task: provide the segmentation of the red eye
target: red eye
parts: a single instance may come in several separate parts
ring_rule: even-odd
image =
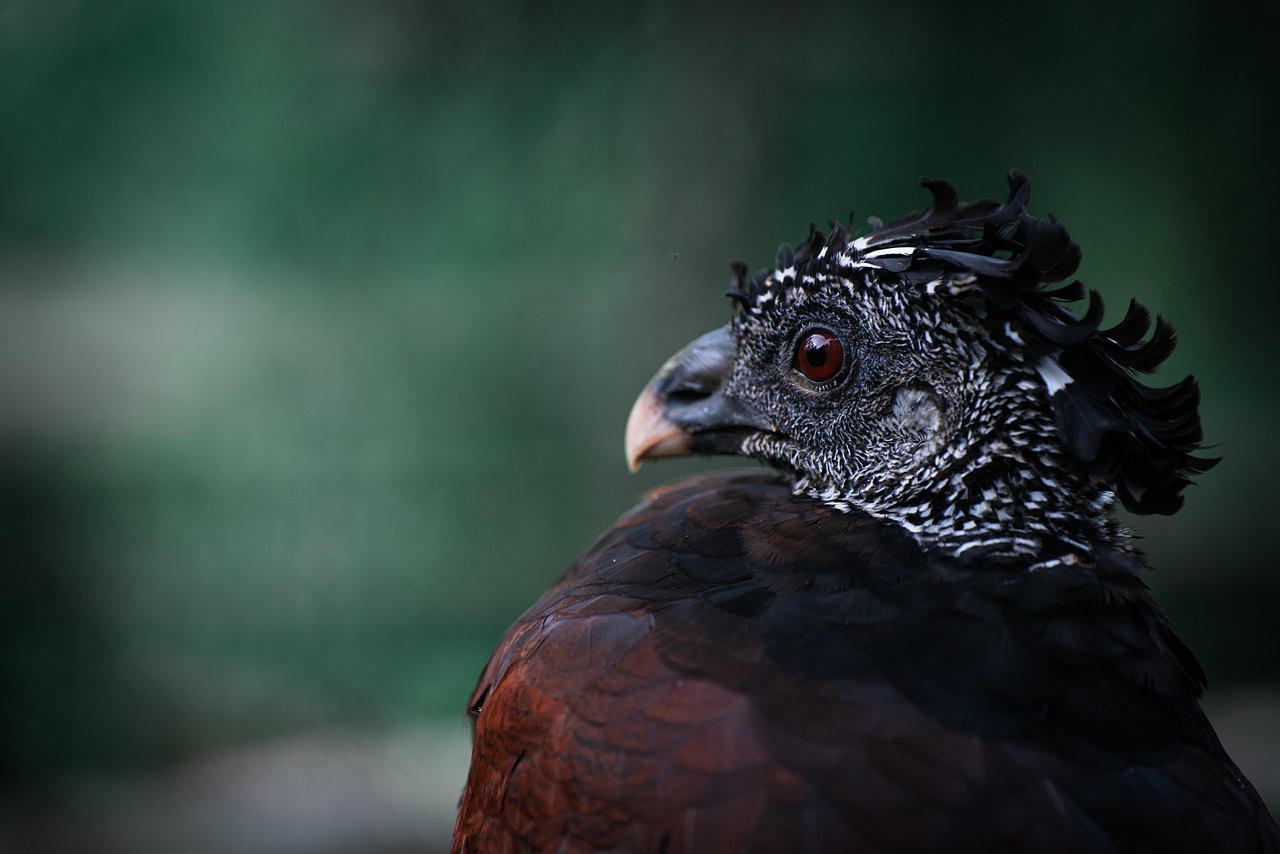
[[[821,383],[829,380],[838,374],[844,363],[843,347],[838,339],[831,333],[824,330],[815,330],[803,336],[797,348],[795,356],[795,367],[809,380]]]

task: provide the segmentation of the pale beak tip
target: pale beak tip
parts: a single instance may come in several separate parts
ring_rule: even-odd
[[[637,399],[629,415],[625,438],[625,450],[627,465],[630,472],[635,473],[639,468],[642,460],[663,457],[683,456],[691,453],[691,444],[688,435],[667,417],[660,398],[650,388],[646,388]]]

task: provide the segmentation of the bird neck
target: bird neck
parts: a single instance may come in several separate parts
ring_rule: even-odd
[[[923,446],[916,451],[914,463],[906,473],[894,466],[867,465],[848,482],[834,485],[802,476],[795,483],[795,493],[809,496],[843,511],[857,510],[901,526],[925,549],[941,549],[957,557],[976,558],[995,556],[1030,558],[1035,568],[1059,564],[1092,563],[1091,554],[1101,546],[1126,548],[1128,533],[1113,519],[1114,492],[1092,479],[1051,440],[1046,433],[1024,419],[1018,427],[964,442],[950,441],[944,446]]]

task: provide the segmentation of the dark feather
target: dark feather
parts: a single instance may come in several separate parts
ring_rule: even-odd
[[[932,195],[932,205],[883,225],[878,224],[855,255],[858,262],[898,278],[905,286],[917,286],[943,278],[970,276],[990,304],[992,333],[1002,335],[1005,324],[1012,323],[1030,348],[1054,355],[1067,373],[1082,383],[1054,401],[1064,444],[1099,476],[1125,483],[1118,493],[1126,507],[1137,513],[1170,513],[1181,504],[1177,496],[1190,482],[1189,476],[1207,470],[1214,461],[1193,455],[1202,444],[1194,382],[1188,377],[1185,393],[1159,399],[1132,375],[1152,372],[1169,357],[1177,341],[1172,325],[1158,317],[1151,338],[1143,339],[1150,327],[1150,312],[1134,300],[1118,325],[1102,330],[1103,302],[1093,290],[1084,316],[1078,317],[1061,306],[1084,296],[1079,281],[1051,289],[1045,286],[1069,278],[1080,264],[1080,249],[1052,214],[1042,221],[1026,213],[1031,183],[1017,170],[1009,172],[1010,193],[1005,201],[960,202],[952,185],[928,178],[921,182]],[[829,255],[821,260],[810,248],[795,255],[806,273],[839,272]],[[846,231],[833,228],[824,243],[853,251]],[[910,247],[912,253],[876,256],[880,250]],[[802,247],[813,247],[823,240],[813,232]],[[1097,451],[1105,441],[1111,450],[1103,456]]]
[[[795,850],[1274,851],[1274,828],[1194,704],[1204,677],[1143,588],[1133,556],[1105,550],[1091,572],[1069,567],[1033,574],[1017,563],[969,564],[923,552],[898,528],[792,495],[789,484],[766,473],[719,473],[656,492],[598,541],[507,634],[476,688],[476,755],[459,819],[455,851],[485,851],[505,845],[536,850]]]
[[[1194,455],[1203,440],[1194,378],[1157,388],[1136,379],[1164,362],[1177,342],[1172,326],[1133,301],[1117,324],[1104,328],[1104,300],[1092,290],[1080,315],[1066,307],[1087,297],[1074,275],[1081,253],[1057,219],[1028,216],[1029,181],[1013,171],[1006,201],[961,202],[949,183],[925,179],[931,205],[855,238],[840,222],[777,251],[774,271],[731,265],[732,323],[698,339],[666,363],[637,402],[628,431],[629,460],[693,451],[740,454],[776,465],[788,474],[720,472],[656,490],[598,539],[504,636],[467,703],[474,730],[473,761],[457,820],[453,851],[793,851],[1280,852],[1280,834],[1261,801],[1223,749],[1197,702],[1206,678],[1141,581],[1145,564],[1109,511],[1109,490],[1136,513],[1172,513],[1191,479],[1217,462]]]

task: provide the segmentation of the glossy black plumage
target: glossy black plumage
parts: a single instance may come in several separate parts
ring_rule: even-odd
[[[1203,676],[1140,582],[1135,557],[1104,550],[1095,570],[1064,567],[1028,574],[1025,563],[961,560],[924,552],[893,526],[796,496],[778,477],[759,472],[710,475],[656,492],[599,539],[509,631],[475,689],[476,754],[458,825],[455,850],[872,851],[1276,851],[1274,824],[1224,752],[1194,701]]]

